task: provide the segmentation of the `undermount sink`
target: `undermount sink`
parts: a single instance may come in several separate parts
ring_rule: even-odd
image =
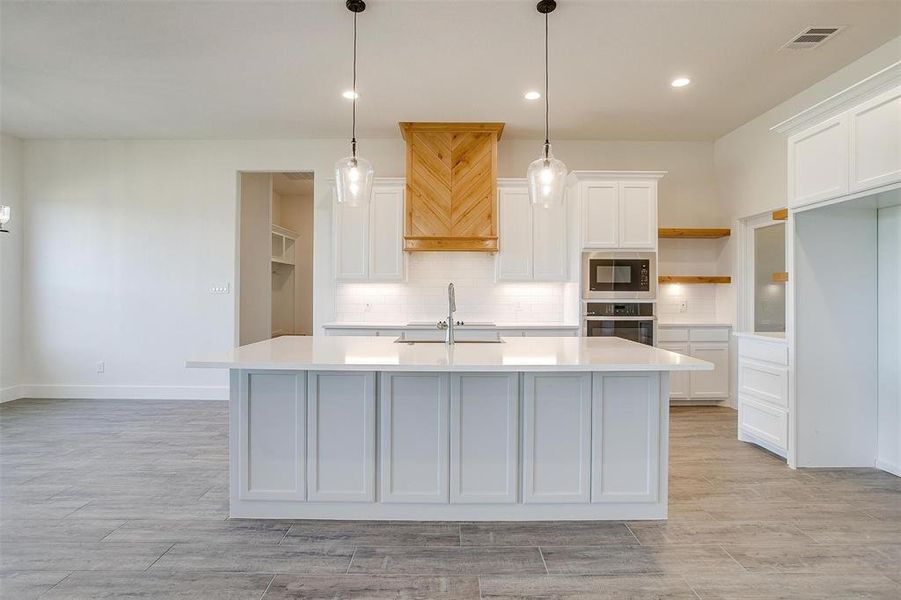
[[[431,340],[413,340],[405,339],[402,337],[398,337],[393,343],[401,343],[413,345],[414,344],[445,344],[445,341],[437,339]],[[503,343],[502,339],[498,338],[496,339],[468,340],[455,340],[455,344],[494,344]]]

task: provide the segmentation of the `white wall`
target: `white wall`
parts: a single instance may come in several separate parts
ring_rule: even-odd
[[[97,141],[25,140],[24,178],[29,219],[25,221],[24,274],[25,381],[33,395],[68,397],[225,397],[226,374],[183,368],[186,359],[232,346],[235,339],[235,295],[210,295],[210,285],[235,281],[236,205],[239,171],[313,171],[315,175],[315,214],[314,323],[317,328],[335,318],[335,284],[331,273],[330,190],[326,181],[332,174],[334,160],[349,151],[345,139],[315,140]],[[711,143],[680,143],[559,141],[555,153],[574,169],[669,170],[660,184],[661,224],[682,225],[696,216],[716,225]],[[360,153],[373,162],[377,176],[403,176],[405,148],[399,135],[394,139],[360,140]],[[540,140],[502,140],[499,150],[499,176],[521,176],[540,148]],[[106,373],[96,374],[96,362],[106,361]]]
[[[901,477],[901,206],[878,210],[878,403],[877,466]]]
[[[24,394],[20,387],[22,380],[22,339],[21,312],[23,228],[25,223],[22,178],[23,143],[20,139],[0,133],[0,204],[11,206],[11,220],[7,227],[9,233],[0,234],[0,402],[19,398]]]
[[[793,277],[795,284],[795,363],[792,375],[796,383],[797,467],[872,467],[876,456],[877,418],[877,217],[875,209],[835,205],[795,214],[794,259]]]

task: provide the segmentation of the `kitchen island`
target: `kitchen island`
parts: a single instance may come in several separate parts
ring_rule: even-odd
[[[617,338],[599,337],[504,338],[500,343],[401,343],[386,337],[303,337],[285,336],[237,348],[222,355],[189,362],[189,367],[230,369],[230,516],[248,518],[443,520],[658,519],[667,517],[668,393],[670,371],[712,370],[712,363]]]

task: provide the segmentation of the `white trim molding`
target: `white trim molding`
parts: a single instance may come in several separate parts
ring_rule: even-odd
[[[783,121],[771,127],[770,131],[785,134],[792,134],[814,125],[855,106],[870,98],[895,86],[901,81],[901,60],[891,65]]]
[[[21,391],[18,398],[61,399],[156,400],[217,401],[227,400],[229,396],[229,386],[163,386],[141,385],[77,385],[55,384],[26,384],[17,386]],[[6,401],[5,396],[6,387],[2,401]]]
[[[24,398],[26,397],[25,390],[25,386],[19,385],[13,385],[15,386],[10,386],[0,389],[0,403],[3,403]]]

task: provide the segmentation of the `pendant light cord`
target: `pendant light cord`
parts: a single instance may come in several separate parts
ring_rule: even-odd
[[[548,93],[549,83],[549,72],[548,49],[548,13],[545,13],[545,72],[545,102],[546,106],[545,123],[546,127],[545,132],[545,142],[544,153],[546,159],[549,153],[549,97]]]
[[[354,21],[353,26],[353,78],[352,89],[353,93],[352,104],[352,155],[354,159],[356,156],[356,141],[355,134],[356,112],[355,108],[357,95],[356,90],[356,71],[357,49],[357,12],[353,12],[353,17]]]

